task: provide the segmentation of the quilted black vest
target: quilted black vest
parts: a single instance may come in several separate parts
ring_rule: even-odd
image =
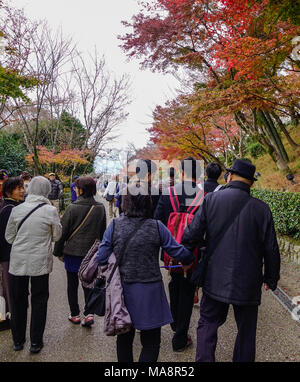
[[[119,268],[122,281],[129,283],[141,283],[154,282],[162,280],[162,276],[160,271],[159,264],[160,237],[158,229],[157,221],[153,219],[147,219],[141,230],[139,230],[135,236],[133,236],[121,261]],[[136,231],[146,219],[140,218],[135,218],[122,216],[114,221],[113,246],[115,255],[118,258],[125,243],[131,233]]]

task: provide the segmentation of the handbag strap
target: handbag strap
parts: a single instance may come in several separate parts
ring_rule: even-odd
[[[107,280],[107,285],[110,283],[114,273],[116,269],[119,265],[126,251],[129,244],[132,239],[141,229],[144,225],[146,223],[147,219],[145,219],[145,220],[136,231],[136,226],[135,228],[130,234],[124,246],[123,246],[119,257],[116,261],[109,277]]]
[[[17,231],[18,232],[23,224],[32,213],[33,213],[38,209],[45,205],[47,205],[47,203],[42,203],[38,205],[33,209],[23,218],[18,226]]]
[[[85,217],[80,224],[73,232],[68,238],[66,241],[69,241],[79,230],[84,224],[87,219],[94,208],[95,207],[93,204],[92,206],[89,210]]]

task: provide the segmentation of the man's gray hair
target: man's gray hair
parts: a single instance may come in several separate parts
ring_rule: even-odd
[[[27,192],[28,195],[32,194],[46,197],[47,198],[51,191],[51,185],[48,179],[42,176],[36,176],[30,181]]]

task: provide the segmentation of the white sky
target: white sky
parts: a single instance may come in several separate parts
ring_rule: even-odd
[[[53,0],[49,1],[43,0],[11,0],[11,5],[20,8],[24,8],[29,19],[46,19],[53,29],[62,26],[63,34],[72,37],[82,51],[92,51],[95,45],[100,55],[104,53],[109,70],[117,74],[130,73],[132,84],[132,103],[127,110],[130,114],[127,120],[120,126],[119,130],[121,134],[117,142],[111,145],[115,148],[125,148],[128,142],[134,143],[136,147],[143,147],[147,142],[149,138],[146,128],[151,126],[152,112],[157,104],[163,105],[166,100],[175,97],[174,89],[178,87],[178,83],[172,76],[140,70],[137,60],[132,60],[128,63],[125,55],[119,46],[122,42],[117,39],[117,35],[130,31],[121,25],[121,20],[129,21],[139,9],[137,0]]]

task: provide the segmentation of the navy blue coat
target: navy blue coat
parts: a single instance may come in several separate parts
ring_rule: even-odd
[[[208,178],[204,183],[204,190],[205,194],[210,193],[208,192],[213,192],[219,184],[215,179]]]
[[[190,225],[186,228],[181,243],[187,248],[191,250],[196,246],[207,245],[207,251],[210,257],[207,269],[203,291],[213,299],[226,303],[240,305],[259,305],[261,301],[261,288],[264,281],[273,291],[277,287],[280,271],[280,255],[271,212],[267,204],[250,196],[250,187],[244,182],[234,181],[226,185],[225,189],[221,191],[207,194],[202,205],[199,209]],[[250,197],[251,199],[226,232],[216,248],[211,253],[210,249],[223,226],[227,225],[235,205]],[[206,234],[206,242],[204,239]]]

